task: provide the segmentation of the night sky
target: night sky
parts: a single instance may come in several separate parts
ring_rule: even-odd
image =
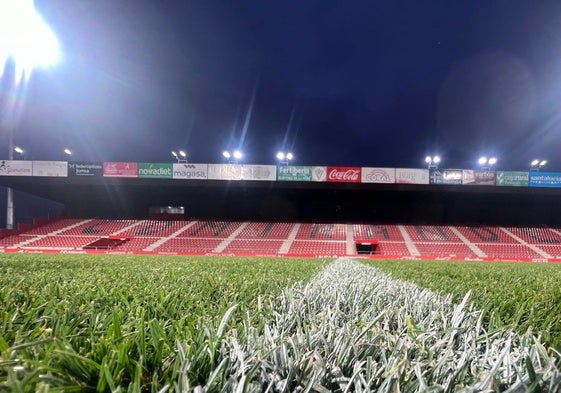
[[[549,171],[561,171],[561,1],[364,1],[160,0],[40,0],[35,4],[59,38],[64,58],[55,68],[37,70],[27,85],[23,109],[14,141],[26,149],[25,159],[63,160],[62,148],[72,148],[75,160],[172,162],[171,149],[185,148],[191,162],[222,162],[221,150],[242,148],[247,163],[272,164],[277,149],[293,150],[297,164],[408,167],[423,167],[424,155],[438,153],[444,158],[441,167],[474,168],[479,155],[497,155],[500,169],[525,170],[533,157],[547,158]],[[2,131],[0,146],[7,146],[6,132]]]

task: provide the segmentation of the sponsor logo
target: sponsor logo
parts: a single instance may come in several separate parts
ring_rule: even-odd
[[[359,177],[360,171],[356,169],[348,169],[342,171],[336,168],[334,168],[329,171],[328,176],[328,181],[349,182],[359,182]]]
[[[364,183],[395,183],[395,169],[391,168],[362,168],[362,174],[361,181]]]
[[[207,168],[207,164],[173,164],[173,178],[180,179],[207,179],[208,177]]]
[[[326,168],[324,167],[313,167],[312,180],[321,182],[326,181]]]
[[[275,180],[276,171],[273,166],[261,166],[243,165],[243,178],[246,180]]]
[[[277,180],[282,181],[312,181],[312,168],[304,166],[277,166]]]
[[[425,169],[398,168],[396,170],[396,183],[401,184],[429,184],[429,171]]]
[[[521,172],[501,171],[497,171],[496,174],[496,186],[520,186],[524,187],[528,186],[529,182],[529,172]]]

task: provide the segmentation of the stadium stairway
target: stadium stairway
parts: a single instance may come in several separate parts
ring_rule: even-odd
[[[374,258],[480,260],[561,261],[561,229],[540,227],[506,227],[360,224],[324,223],[216,221],[194,220],[177,221],[139,220],[63,219],[0,239],[0,252],[57,252],[98,253],[163,254],[192,255],[256,255],[326,257],[347,256]],[[97,241],[103,243],[115,238],[124,238],[128,240],[109,249],[85,249],[87,245]],[[365,254],[356,252],[358,243],[367,245]]]

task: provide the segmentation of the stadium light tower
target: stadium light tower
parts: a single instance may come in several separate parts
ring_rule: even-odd
[[[243,158],[243,154],[242,152],[238,150],[234,150],[233,152],[227,151],[229,150],[224,150],[222,154],[225,159],[230,163],[232,162],[237,163]]]
[[[479,158],[478,163],[481,168],[481,170],[491,170],[491,167],[496,164],[498,160],[497,159],[496,157],[492,157],[488,158],[484,156],[483,156]]]
[[[176,158],[178,163],[185,162],[183,163],[187,163],[187,154],[184,150],[183,150],[176,151],[172,151],[171,154]]]
[[[290,152],[285,153],[281,151],[279,151],[276,155],[276,157],[280,164],[288,165],[290,161],[294,158],[293,154]]]
[[[544,167],[547,163],[547,160],[538,159],[534,159],[530,164],[530,171],[540,171],[540,169]]]
[[[14,131],[17,115],[18,93],[22,94],[22,86],[27,82],[35,68],[50,66],[58,62],[60,55],[59,44],[57,38],[35,9],[33,0],[0,0],[0,79],[7,77],[8,73],[4,74],[5,66],[11,61],[15,67],[14,78],[3,85],[8,86],[9,94],[15,97],[15,102],[1,109],[7,126],[8,142],[8,160],[14,160]],[[6,229],[14,229],[14,209],[13,190],[10,186],[7,190],[6,221]]]
[[[428,167],[428,169],[436,169],[438,168],[438,164],[442,161],[441,160],[440,156],[436,155],[434,156],[426,156],[425,161]]]

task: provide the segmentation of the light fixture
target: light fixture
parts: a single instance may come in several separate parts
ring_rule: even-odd
[[[20,154],[24,154],[24,150],[20,147],[19,146],[15,146],[13,150],[15,151],[13,152]]]
[[[436,155],[434,156],[426,156],[425,161],[428,167],[428,169],[436,169],[438,168],[438,164],[442,161],[441,160],[440,156]]]
[[[229,150],[224,150],[222,154],[224,158],[226,158],[230,164],[232,158],[235,163],[243,158],[243,154],[242,152],[238,150],[234,150],[233,152],[227,151]]]
[[[183,162],[187,162],[187,154],[184,150],[181,150],[177,151],[173,151],[171,152],[172,156],[176,158],[178,163]]]
[[[67,148],[66,147],[63,151],[65,154],[69,156],[73,154],[71,150]]]
[[[288,165],[289,161],[291,161],[294,157],[292,153],[290,152],[284,153],[286,152],[279,151],[276,155],[277,160],[282,164]]]
[[[534,159],[530,164],[530,170],[538,171],[542,168],[547,164],[547,160],[543,159]]]
[[[481,167],[482,170],[490,170],[491,167],[496,164],[498,160],[496,157],[492,157],[488,158],[484,156],[483,156],[479,158],[478,163]]]

